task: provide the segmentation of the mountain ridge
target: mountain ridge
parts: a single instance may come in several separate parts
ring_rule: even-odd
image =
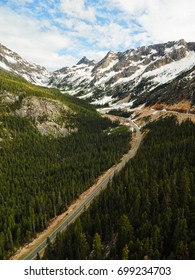
[[[129,109],[141,104],[147,103],[154,104],[162,101],[169,104],[183,100],[189,100],[191,103],[191,107],[194,107],[195,62],[195,42],[187,42],[183,39],[176,41],[171,41],[164,43],[138,47],[138,48],[127,50],[123,52],[117,52],[109,51],[104,58],[97,62],[90,60],[85,56],[75,65],[70,67],[66,66],[60,69],[50,73],[45,68],[28,63],[20,57],[13,64],[12,58],[17,58],[16,53],[12,54],[10,50],[11,58],[7,59],[6,48],[0,45],[0,68],[4,62],[4,68],[17,74],[36,84],[49,87],[56,87],[62,91],[86,100],[91,103],[99,107],[122,107]],[[13,65],[24,64],[17,69]],[[177,95],[170,92],[176,88]],[[4,57],[1,49],[4,48]],[[169,86],[172,82],[175,86]]]
[[[17,75],[21,76],[26,79],[26,80],[35,84],[45,86],[49,77],[49,73],[46,69],[45,67],[32,63],[29,62],[16,53],[0,43],[0,67],[4,69]]]
[[[189,83],[194,84],[195,46],[193,42],[188,43],[183,40],[173,41],[163,44],[157,44],[148,46],[143,46],[138,48],[116,53],[111,51],[101,60],[94,66],[84,64],[66,68],[66,74],[59,70],[54,72],[49,84],[60,89],[76,95],[89,101],[98,106],[107,106],[111,107],[115,106],[119,103],[129,103],[124,106],[130,108],[135,104],[140,103],[147,96],[157,88],[161,86],[166,85],[173,81],[179,77],[184,73],[188,73],[185,79],[187,84],[183,87],[189,87]],[[181,92],[177,93],[181,96]],[[186,98],[190,98],[187,94]],[[195,105],[193,101],[192,106]],[[185,98],[185,94],[182,96]]]

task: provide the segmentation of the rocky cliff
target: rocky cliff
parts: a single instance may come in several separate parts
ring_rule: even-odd
[[[24,78],[28,81],[29,81],[38,85],[46,85],[48,81],[48,79],[50,75],[49,73],[44,67],[31,63],[24,59],[15,52],[12,51],[6,47],[1,44],[0,45],[0,67],[11,72],[23,77]]]
[[[80,97],[88,100],[97,105],[111,106],[122,102],[128,103],[127,107],[131,107],[134,103],[136,104],[144,102],[158,102],[158,97],[166,102],[176,102],[182,98],[190,99],[194,106],[194,101],[193,97],[194,89],[195,43],[188,43],[183,40],[179,40],[166,43],[140,47],[138,48],[116,53],[111,51],[100,61],[95,64],[89,64],[87,60],[82,60],[75,66],[62,69],[54,72],[48,85],[57,87],[72,94],[76,94]],[[173,82],[172,86],[169,85]]]

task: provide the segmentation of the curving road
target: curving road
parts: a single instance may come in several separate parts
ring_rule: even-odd
[[[75,221],[75,220],[90,204],[93,200],[102,190],[103,189],[105,189],[109,181],[113,178],[114,174],[120,171],[130,159],[134,157],[140,145],[141,141],[141,133],[138,126],[133,122],[129,119],[114,116],[110,115],[103,115],[113,120],[119,120],[121,123],[134,128],[136,132],[136,139],[135,143],[128,153],[124,155],[120,162],[116,165],[112,167],[97,181],[96,186],[92,193],[91,193],[83,200],[81,202],[71,213],[64,218],[64,219],[54,231],[48,236],[51,242],[55,240],[57,233],[66,230],[67,226],[71,223]],[[47,238],[44,239],[44,240],[39,243],[36,247],[32,249],[30,253],[29,253],[24,257],[21,259],[27,260],[31,260],[35,259],[38,253],[41,254],[45,249],[47,245]]]

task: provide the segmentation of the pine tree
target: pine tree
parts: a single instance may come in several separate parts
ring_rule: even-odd
[[[126,244],[123,249],[122,252],[122,260],[128,260],[129,258],[129,250],[127,244]]]
[[[102,244],[100,235],[97,233],[95,233],[93,241],[93,246],[92,244],[93,252],[93,259],[97,260],[101,260],[102,258]]]

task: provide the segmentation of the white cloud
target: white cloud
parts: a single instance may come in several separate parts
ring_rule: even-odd
[[[64,13],[69,16],[75,18],[86,20],[93,22],[96,20],[95,14],[95,10],[93,7],[89,7],[85,4],[85,0],[61,0],[61,7]]]
[[[89,50],[92,48],[98,50],[100,49],[109,51],[110,49],[117,50],[123,45],[123,48],[128,48],[132,42],[132,33],[134,29],[131,25],[127,28],[123,27],[119,24],[114,22],[107,22],[103,24],[98,23],[94,24],[77,19],[70,18],[65,20],[59,20],[58,22],[64,26],[69,29],[70,34],[79,40],[85,42],[84,46],[87,44],[92,46],[87,48]],[[78,53],[80,50],[78,47]],[[81,44],[80,46],[82,46],[82,42]]]
[[[36,20],[23,16],[18,15],[14,12],[7,8],[0,7],[0,42],[6,46],[14,51],[19,53],[23,57],[30,61],[44,66],[50,69],[57,69],[66,65],[74,63],[75,59],[69,55],[70,56],[60,56],[57,54],[59,50],[67,48],[67,49],[71,48],[74,41],[70,36],[66,36],[54,27],[49,25],[49,22],[45,21],[40,21]],[[41,29],[46,27],[47,32],[43,32]]]
[[[130,44],[132,43],[131,34],[131,28],[127,29],[114,22],[110,22],[109,24],[105,25],[99,25],[94,28],[94,35],[96,39],[96,46],[99,48],[104,48],[110,50],[115,50],[120,49],[121,45],[125,48],[129,48]]]
[[[103,24],[96,23],[96,24],[87,23],[79,19],[68,19],[61,23],[65,26],[70,29],[70,33],[79,40],[84,40],[85,44],[87,43],[91,45],[91,48],[95,49],[104,49],[111,50],[109,49],[118,50],[123,44],[123,48],[128,48],[132,42],[131,36],[134,29],[131,25],[127,28],[123,27],[117,23],[113,22],[110,22]]]
[[[194,41],[195,27],[194,21],[195,7],[194,2],[190,0],[181,1],[179,0],[175,0],[169,1],[165,0],[163,1],[158,1],[158,5],[150,9],[147,14],[140,16],[139,20],[140,22],[151,36],[152,40],[159,41],[177,40],[183,38],[188,41]]]
[[[123,12],[124,16],[130,16],[136,20],[142,26],[144,33],[140,33],[134,37],[138,37],[142,42],[142,34],[143,36],[143,42],[149,41],[155,42],[173,40],[177,40],[183,38],[188,41],[194,41],[195,26],[194,22],[195,6],[193,0],[131,0],[109,0],[105,2],[110,5],[111,8],[116,8]]]
[[[195,26],[194,22],[195,6],[192,0],[103,0],[57,0],[45,0],[41,1],[25,0],[11,0],[4,4],[0,3],[0,42],[9,48],[17,52],[23,57],[32,62],[43,65],[50,69],[57,69],[77,62],[81,57],[85,55],[91,59],[101,59],[109,50],[122,51],[132,48],[138,45],[144,45],[172,40],[177,40],[183,38],[187,41],[194,41]],[[16,4],[14,10],[12,6],[13,1]],[[32,3],[32,5],[24,5]]]
[[[156,2],[159,0],[129,0],[123,1],[125,0],[108,0],[109,5],[113,6],[119,9],[132,15],[137,15],[142,14],[142,13],[147,11],[148,8]]]

